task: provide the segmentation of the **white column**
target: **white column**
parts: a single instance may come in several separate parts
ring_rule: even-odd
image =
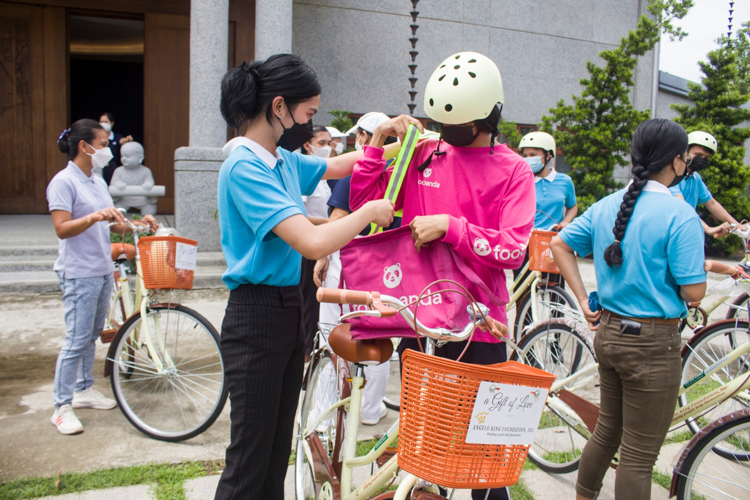
[[[293,0],[256,0],[255,37],[255,60],[265,59],[272,55],[280,53],[292,53],[292,28]]]
[[[226,141],[226,124],[220,113],[220,88],[221,80],[227,71],[228,51],[228,26],[229,0],[191,0],[190,49],[190,99],[189,122],[189,147],[221,147]]]

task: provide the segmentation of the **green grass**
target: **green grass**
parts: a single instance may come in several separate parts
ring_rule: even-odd
[[[672,477],[657,470],[653,468],[652,475],[652,482],[659,485],[667,490],[669,490],[671,486]]]
[[[100,489],[147,484],[152,486],[152,490],[157,500],[184,500],[183,481],[213,474],[223,468],[223,461],[190,462],[175,464],[155,464],[107,469],[83,473],[63,473],[58,476],[23,479],[0,483],[0,500],[20,500]]]
[[[511,496],[514,500],[534,500],[533,496],[526,488],[523,481],[519,480],[517,484],[509,487]]]
[[[664,445],[675,443],[680,443],[688,441],[693,438],[694,434],[688,430],[684,431],[671,435],[673,436],[668,436],[665,440]]]

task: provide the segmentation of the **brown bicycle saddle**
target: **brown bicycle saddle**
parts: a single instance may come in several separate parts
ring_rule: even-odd
[[[389,338],[366,340],[355,340],[351,338],[350,323],[343,323],[332,330],[328,338],[328,342],[332,350],[340,357],[350,362],[368,365],[373,365],[380,364],[389,360],[393,352],[393,344]]]

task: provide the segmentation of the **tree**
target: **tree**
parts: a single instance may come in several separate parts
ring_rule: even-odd
[[[718,149],[709,162],[709,167],[702,171],[701,175],[716,200],[738,220],[750,218],[750,202],[745,191],[750,181],[750,166],[744,165],[745,149],[742,144],[750,137],[750,127],[738,127],[750,118],[750,109],[741,108],[750,97],[743,89],[747,82],[742,80],[741,71],[738,60],[741,56],[742,45],[735,39],[729,40],[723,37],[718,48],[708,54],[708,62],[699,62],[703,75],[702,84],[689,83],[689,94],[692,104],[671,105],[679,115],[675,120],[689,132],[699,130],[708,132],[717,139]],[[738,250],[741,245],[739,238],[730,237],[716,240],[711,238],[706,238],[707,250],[726,254]],[[703,207],[699,207],[699,213],[707,222],[712,215]]]
[[[742,24],[743,28],[738,31],[735,39],[731,41],[737,56],[737,61],[736,65],[738,72],[737,84],[740,94],[750,94],[750,20]]]
[[[605,62],[604,66],[598,66],[589,60],[586,66],[590,77],[579,80],[582,87],[581,96],[572,96],[573,104],[567,104],[561,99],[555,108],[550,109],[550,115],[542,118],[541,129],[554,135],[558,146],[565,152],[565,157],[571,166],[571,176],[575,185],[580,213],[619,186],[613,177],[615,165],[628,165],[626,158],[629,152],[631,138],[638,124],[650,117],[649,111],[639,111],[631,105],[630,94],[633,84],[633,74],[638,58],[653,49],[663,32],[678,40],[686,35],[680,28],[673,26],[672,22],[685,16],[694,1],[690,0],[650,0],[647,8],[651,16],[641,15],[635,29],[622,38],[617,48],[603,51],[599,55]]]
[[[513,149],[517,148],[522,137],[518,129],[516,122],[503,120],[498,124],[498,128],[500,135],[501,142],[504,142],[508,147]]]
[[[328,112],[335,118],[330,122],[330,126],[335,128],[342,132],[345,132],[353,127],[353,123],[350,117],[348,116],[352,114],[352,111],[332,110]]]

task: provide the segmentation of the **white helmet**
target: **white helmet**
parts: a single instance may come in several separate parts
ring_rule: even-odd
[[[522,149],[527,147],[532,148],[537,148],[551,152],[553,158],[555,156],[556,146],[555,140],[553,136],[545,132],[539,131],[535,131],[527,134],[522,138],[518,146],[519,151]]]
[[[718,146],[715,137],[710,134],[706,132],[700,131],[695,131],[688,134],[688,147],[692,145],[699,145],[704,147],[710,150],[715,154],[717,151]]]
[[[429,79],[425,88],[424,108],[427,115],[432,119],[442,124],[457,125],[487,118],[498,103],[504,103],[504,95],[500,72],[494,62],[484,55],[473,52],[461,52],[451,56],[441,63]]]

